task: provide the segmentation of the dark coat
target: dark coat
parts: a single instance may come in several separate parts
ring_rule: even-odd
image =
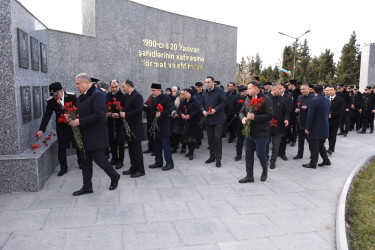
[[[301,92],[299,88],[297,86],[297,88],[291,91],[292,105],[292,107],[290,109],[290,122],[294,125],[297,120],[297,112],[296,114],[295,110],[297,107],[297,102],[298,98],[301,94]]]
[[[309,105],[312,99],[315,97],[313,93],[309,92],[307,96],[300,95],[297,100],[297,109],[298,107],[300,111],[299,114],[299,128],[304,130],[306,122],[308,110]],[[307,109],[302,109],[303,106],[307,106]]]
[[[289,121],[289,109],[287,104],[286,99],[281,96],[273,96],[271,92],[267,95],[270,97],[272,101],[273,113],[272,118],[277,121],[276,126],[270,126],[270,134],[273,135],[277,135],[283,133],[285,126],[284,120],[285,122],[285,120]]]
[[[331,102],[330,110],[331,118],[329,118],[329,127],[340,127],[340,124],[342,116],[345,114],[344,101],[341,97],[336,95],[336,96]]]
[[[147,124],[151,124],[152,120],[153,120],[151,116],[151,102],[153,99],[152,95],[151,94],[146,101],[145,100],[143,110],[146,114],[146,116]]]
[[[169,117],[173,108],[172,102],[170,97],[164,94],[160,94],[159,96],[155,98],[151,98],[151,124],[155,118],[155,117],[157,110],[157,105],[160,103],[163,107],[163,111],[158,119],[158,125],[159,129],[160,130],[155,133],[155,138],[164,138],[169,137],[170,133],[170,124]]]
[[[374,117],[374,114],[372,112],[373,109],[375,109],[375,96],[374,92],[369,93],[371,94],[365,94],[363,95],[362,108],[361,106],[362,112],[362,116],[366,118],[370,118]]]
[[[239,113],[242,108],[247,97],[247,95],[244,96],[238,95],[236,102],[236,114],[237,116],[233,122],[237,123],[236,124],[236,128],[237,134],[242,135],[243,125],[239,117]]]
[[[70,148],[71,142],[75,148],[75,142],[71,126],[66,123],[58,123],[58,119],[60,115],[66,113],[63,109],[61,104],[57,102],[54,98],[50,97],[47,101],[46,111],[45,112],[42,119],[39,130],[45,132],[46,128],[53,113],[55,111],[56,125],[56,130],[58,141],[58,145],[60,149],[66,149]],[[64,104],[68,102],[72,102],[72,105],[76,105],[76,101],[77,99],[75,93],[64,92]]]
[[[329,99],[321,94],[319,94],[312,99],[308,108],[307,118],[305,128],[309,131],[309,135],[311,139],[327,139],[329,135],[329,128],[328,117],[331,104]]]
[[[345,89],[341,92],[337,92],[337,95],[341,97],[343,99],[344,103],[344,109],[350,109],[350,104],[351,106],[349,92],[345,91],[347,90]]]
[[[131,141],[141,141],[145,139],[144,127],[142,122],[143,106],[143,98],[141,94],[134,89],[129,95],[125,95],[121,101],[121,105],[123,106],[123,112],[125,112],[125,118],[131,130],[135,137],[131,137]],[[125,132],[124,126],[122,126],[122,133],[126,140],[129,140]]]
[[[190,138],[199,139],[201,138],[200,119],[200,113],[201,115],[199,101],[195,98],[191,98],[189,102],[188,103],[186,99],[181,102],[177,110],[178,113],[181,117],[181,114],[189,115],[190,119],[186,120],[182,120],[184,125],[183,137],[186,138]],[[186,111],[185,109],[186,106]]]
[[[212,125],[223,124],[224,122],[225,97],[223,89],[220,88],[216,86],[214,86],[214,88],[210,91],[206,90],[203,92],[202,101],[200,104],[201,106],[201,112],[206,111],[208,112],[210,107],[212,107],[212,109],[215,109],[215,113],[212,115],[207,115],[206,124],[208,125]]]
[[[79,116],[80,125],[79,125],[85,150],[90,151],[108,148],[109,143],[107,123],[106,116],[106,99],[105,94],[101,91],[96,89],[93,84],[87,91],[87,93],[79,96],[77,100],[77,112]]]
[[[225,93],[226,100],[225,109],[225,113],[230,115],[234,115],[236,112],[236,100],[237,100],[239,95],[236,91],[235,89],[232,93],[228,91],[228,92]]]
[[[273,113],[272,100],[267,96],[260,93],[256,96],[259,98],[263,98],[264,102],[259,108],[259,109],[254,111],[254,120],[251,120],[251,127],[250,134],[251,138],[268,138],[270,133],[270,128],[269,121],[271,120]],[[251,97],[247,97],[243,106],[239,114],[239,115],[241,122],[243,118],[246,117],[250,110],[249,105],[251,101]]]
[[[115,140],[124,141],[125,138],[123,137],[121,132],[123,123],[121,118],[117,118],[107,117],[108,124],[109,138],[111,140]],[[124,98],[125,94],[119,90],[116,94],[111,93],[113,92],[106,93],[106,100],[107,104],[109,102],[113,103],[114,99],[115,97],[118,102],[120,102]],[[111,112],[114,113],[118,113],[121,112],[117,110],[115,105],[113,104],[111,106]]]

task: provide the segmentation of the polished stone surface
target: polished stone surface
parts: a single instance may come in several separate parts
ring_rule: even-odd
[[[71,195],[82,186],[82,177],[74,156],[69,156],[69,173],[57,178],[58,168],[39,193],[20,193],[0,194],[0,221],[6,223],[0,223],[0,249],[27,249],[48,246],[48,249],[202,249],[335,249],[335,223],[337,203],[341,190],[350,171],[358,165],[360,159],[367,158],[375,154],[372,134],[362,135],[351,132],[347,137],[338,136],[336,150],[330,158],[332,165],[315,169],[305,169],[301,165],[309,161],[309,152],[306,150],[304,159],[284,161],[278,158],[276,169],[269,170],[267,182],[260,182],[261,169],[259,161],[255,159],[255,183],[239,184],[238,180],[245,175],[245,160],[233,161],[235,154],[235,145],[226,143],[223,139],[223,166],[217,169],[214,164],[204,164],[207,157],[207,139],[204,139],[201,149],[196,151],[194,160],[190,161],[182,154],[174,154],[175,169],[168,171],[146,168],[146,176],[135,179],[122,175],[118,188],[112,192],[108,190],[110,180],[102,170],[95,165],[93,176],[93,185],[94,193],[77,197]],[[287,155],[290,160],[295,155],[297,147],[288,147]],[[146,153],[144,159],[146,166],[154,162],[154,158]],[[129,167],[129,157],[126,151],[124,170]]]

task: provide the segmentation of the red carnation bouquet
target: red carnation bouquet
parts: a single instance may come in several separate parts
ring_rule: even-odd
[[[65,111],[65,115],[68,115],[70,119],[70,120],[74,120],[80,117],[76,113],[77,109],[75,105],[72,105],[72,102],[67,102],[63,107],[63,108]],[[72,127],[72,129],[74,136],[75,141],[78,148],[80,150],[84,153],[85,153],[84,147],[83,143],[82,138],[79,127],[78,126],[76,127]],[[67,123],[67,121],[64,115],[62,113],[58,119],[58,122],[65,123]],[[83,154],[84,156],[86,155],[84,154]]]
[[[33,154],[36,154],[36,151],[34,151],[40,148],[39,144],[33,144],[35,145],[31,146],[31,150],[33,151]]]
[[[125,132],[129,139],[129,142],[132,138],[132,137],[136,138],[134,134],[131,130],[129,125],[125,118],[126,117],[122,118],[125,130]],[[122,112],[123,108],[120,103],[121,102],[115,101],[115,97],[113,103],[116,107],[116,109],[120,112]]]
[[[271,122],[270,125],[272,127],[277,127],[277,120],[276,120],[272,118],[270,122]]]
[[[160,130],[158,126],[158,117],[155,117],[152,123],[149,131],[151,135],[155,138],[156,132]],[[162,113],[163,111],[163,106],[159,103],[157,106],[157,112],[158,112]]]
[[[262,97],[259,98],[252,98],[250,103],[249,104],[249,112],[247,113],[252,113],[260,108],[263,102],[264,104],[264,101]],[[247,121],[244,125],[244,127],[242,131],[242,134],[247,137],[250,137],[251,124],[251,120],[249,119],[247,119]]]
[[[205,116],[201,119],[200,123],[200,127],[201,125],[202,129],[207,118],[207,116]],[[207,113],[211,114],[213,109],[211,108],[213,107],[209,107],[209,112]]]

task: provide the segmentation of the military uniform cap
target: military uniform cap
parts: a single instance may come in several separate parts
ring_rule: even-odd
[[[54,96],[58,94],[59,91],[62,90],[62,86],[60,82],[55,82],[49,85],[49,92],[50,96]]]
[[[101,80],[94,78],[90,78],[91,82],[93,83],[97,83]]]
[[[215,84],[220,85],[222,83],[219,81],[215,81]]]
[[[366,89],[371,90],[373,88],[371,86],[367,86]]]
[[[289,82],[289,83],[294,85],[297,86],[297,80],[295,79],[291,79]]]
[[[272,85],[272,82],[266,82],[265,81],[264,86],[268,85]]]

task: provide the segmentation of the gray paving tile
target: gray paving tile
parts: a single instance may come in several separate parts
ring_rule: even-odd
[[[66,228],[85,227],[92,226],[95,224],[97,213],[98,207],[80,207],[78,208],[64,208],[52,209],[44,225],[43,229],[53,229]]]
[[[72,195],[72,193],[82,188],[82,180],[65,180],[60,189],[58,192],[62,193],[66,193]],[[100,185],[100,180],[95,180],[97,181],[93,181],[93,188],[94,192],[98,190]]]
[[[224,173],[226,174],[219,174],[203,175],[203,177],[208,183],[209,184],[220,184],[227,183],[232,184],[230,183],[235,183],[239,180],[232,175],[228,173]]]
[[[135,189],[136,183],[136,182],[135,178],[130,178],[130,176],[128,175],[122,175],[122,174],[119,170],[119,174],[121,174],[121,176],[118,185],[118,190],[131,189]],[[101,178],[99,187],[97,191],[109,191],[110,181],[109,179],[102,179]]]
[[[118,189],[110,191],[109,190],[103,191],[95,191],[91,194],[78,196],[76,207],[87,207],[92,206],[113,205],[119,205],[120,203],[120,191],[121,190]]]
[[[301,250],[299,249],[314,250],[318,249],[321,250],[334,250],[335,248],[334,246],[329,244],[315,233],[313,232],[308,232],[310,233],[296,234],[286,235],[274,237],[270,237],[271,240],[281,249],[292,249]]]
[[[166,248],[169,250],[219,250],[219,247],[215,244],[206,244],[204,245],[196,245],[183,247],[171,248]]]
[[[195,218],[202,218],[219,217],[233,215],[238,215],[237,211],[227,202],[222,200],[193,200],[195,201],[191,201],[187,202],[188,205],[191,211]]]
[[[11,233],[0,233],[0,249],[2,249],[2,247],[6,244],[8,240],[11,236]]]
[[[286,194],[282,194],[264,195],[263,197],[272,204],[271,206],[273,211],[276,210],[290,210],[308,208],[313,208],[317,207],[315,205],[299,195],[299,193],[288,193]]]
[[[208,164],[210,165],[204,164],[204,161],[206,160],[202,160],[202,162],[198,163],[194,163],[197,164],[194,168],[194,166],[186,167],[181,167],[179,168],[181,172],[185,175],[206,175],[213,174],[213,168],[217,168],[212,164]]]
[[[227,197],[235,197],[240,195],[233,189],[231,185],[227,184],[222,184],[224,185],[198,185],[197,184],[196,189],[200,192],[204,199],[224,199]]]
[[[123,249],[122,234],[122,226],[105,226],[103,227],[77,228],[68,230],[65,243],[64,249],[80,250],[84,249],[93,250],[112,249],[117,250]]]
[[[169,188],[159,189],[159,192],[164,202],[184,201],[195,200],[199,199],[198,200],[202,199],[202,197],[200,193],[195,189],[195,187],[188,186],[184,186],[182,187],[175,187]]]
[[[336,242],[335,240],[336,236],[336,231],[334,228],[333,230],[329,230],[321,231],[316,232],[316,234],[320,236],[323,239],[333,246],[335,246]]]
[[[176,247],[181,247],[182,245],[181,241],[172,223],[173,222],[160,222],[156,223],[147,223],[141,224],[123,225],[123,245],[124,249],[162,249]]]
[[[52,208],[73,207],[74,207],[77,201],[77,197],[70,195],[72,194],[64,193],[60,193],[50,192],[44,193],[42,192],[38,194],[38,195],[30,206],[29,209],[35,209]]]
[[[178,233],[181,238],[184,245],[206,244],[210,243],[214,243],[222,241],[230,241],[234,240],[234,237],[225,225],[220,219],[213,218],[211,219],[185,220],[181,221],[175,221],[174,224]]]
[[[318,207],[335,206],[337,205],[338,196],[327,190],[321,190],[319,191],[312,191],[300,192],[299,194],[304,198],[314,204]]]
[[[227,198],[227,200],[236,210],[239,214],[243,214],[260,213],[274,210],[274,207],[272,203],[264,198],[263,196],[257,195],[253,195],[255,196],[239,197],[231,197]]]
[[[255,180],[255,182],[253,183],[238,183],[238,181],[234,184],[229,185],[236,191],[238,197],[239,196],[246,196],[259,195],[268,194],[272,194],[276,193],[262,182]]]
[[[259,239],[254,239],[238,241],[226,242],[222,242],[218,243],[219,246],[221,250],[268,250],[279,249],[270,239],[266,238],[257,238]]]
[[[10,211],[21,210],[25,209],[30,206],[30,205],[36,197],[38,193],[7,193],[3,194],[0,194],[0,211]]]
[[[235,237],[239,240],[243,240],[255,238],[260,238],[284,234],[272,221],[265,216],[261,214],[252,214],[248,215],[243,215],[223,217],[222,220],[228,227]]]
[[[164,176],[153,177],[149,176],[143,176],[145,177],[137,178],[136,181],[136,188],[142,189],[147,188],[163,188],[172,187],[172,184],[168,177]],[[163,171],[160,169],[156,169],[153,171]],[[174,170],[169,170],[172,171]]]
[[[40,210],[30,210],[12,211],[8,211],[0,212],[0,233],[3,232],[23,231],[32,230],[37,230],[41,229],[47,217],[51,210],[45,209]]]
[[[157,189],[151,188],[146,188],[144,189],[131,189],[121,190],[120,193],[120,202],[123,206],[123,204],[140,203],[162,202],[160,194]]]
[[[38,249],[43,250],[59,250],[64,248],[64,243],[66,235],[66,230],[37,230],[39,231],[16,232],[13,234],[7,243],[2,250],[9,250],[13,249],[22,250]]]
[[[145,223],[146,221],[144,212],[143,208],[141,204],[128,204],[130,205],[114,206],[100,206],[98,210],[97,220],[96,221],[96,225],[121,225],[139,223]]]
[[[190,211],[185,202],[162,202],[158,203],[144,203],[143,206],[147,221],[150,222],[173,221],[178,220],[192,219],[194,217],[193,216]]]
[[[200,175],[184,175],[178,176],[174,175],[169,177],[172,182],[173,186],[177,187],[186,186],[202,185],[206,185],[208,184],[206,180]]]
[[[265,184],[266,185],[275,192],[278,193],[292,193],[297,192],[306,191],[306,189],[300,185],[291,180],[286,180],[282,181],[266,181]]]

